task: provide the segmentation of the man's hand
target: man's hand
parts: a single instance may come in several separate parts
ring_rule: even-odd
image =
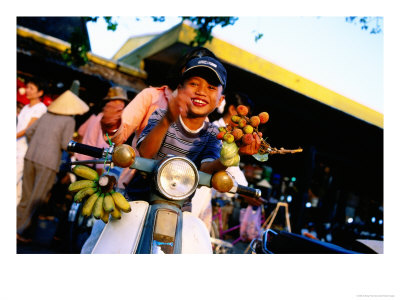
[[[261,141],[260,138],[257,133],[254,132],[253,135],[254,140],[253,141],[251,144],[243,146],[239,148],[239,154],[242,155],[252,155],[258,153],[259,149],[261,145]]]
[[[189,96],[186,94],[184,89],[178,87],[172,94],[172,98],[171,99],[168,103],[168,109],[166,115],[166,117],[170,123],[176,122],[180,114],[182,117],[186,117],[190,106],[192,104]]]
[[[202,163],[199,170],[205,173],[212,174],[218,171],[225,170],[226,170],[227,167],[223,165],[219,159],[216,160]]]

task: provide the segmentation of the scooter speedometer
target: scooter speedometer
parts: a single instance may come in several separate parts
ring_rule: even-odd
[[[165,197],[171,200],[182,200],[188,198],[196,190],[199,179],[197,168],[191,161],[183,157],[170,157],[161,162],[158,168],[156,184],[157,183],[157,190]]]

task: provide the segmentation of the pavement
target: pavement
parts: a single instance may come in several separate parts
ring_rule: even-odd
[[[244,253],[247,248],[248,247],[250,243],[244,242],[239,242],[235,244],[234,245],[234,246],[232,254],[251,254],[251,252],[249,249],[247,253]],[[227,241],[231,241],[233,240],[229,240]]]
[[[42,219],[44,220],[39,220],[36,226],[32,237],[32,241],[28,243],[24,243],[17,241],[16,254],[73,254],[80,252],[79,246],[83,245],[84,239],[88,237],[88,233],[80,235],[74,240],[71,239],[69,228],[69,224],[66,222],[60,222],[56,217],[50,220]]]

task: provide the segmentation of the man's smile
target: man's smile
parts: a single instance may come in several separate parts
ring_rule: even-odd
[[[192,98],[191,100],[193,104],[194,105],[200,107],[206,106],[208,103],[208,102],[202,99],[198,98]]]

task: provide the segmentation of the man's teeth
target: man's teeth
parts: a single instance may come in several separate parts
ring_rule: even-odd
[[[198,99],[193,99],[193,102],[200,104],[206,104],[206,102]]]

